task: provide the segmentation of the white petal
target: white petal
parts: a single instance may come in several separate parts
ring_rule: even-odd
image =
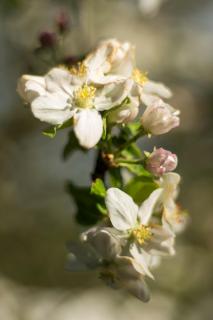
[[[111,188],[107,190],[106,200],[106,204],[111,222],[114,227],[119,230],[127,230],[135,226],[137,218],[138,207],[134,202],[132,198],[129,195],[117,188]]]
[[[51,94],[46,94],[45,96],[41,96],[37,98],[33,101],[31,105],[31,109],[35,117],[43,121],[54,125],[61,124],[68,120],[69,119],[73,116],[73,112],[69,107],[67,104],[67,100],[68,98],[66,95],[58,93],[55,93]]]
[[[106,110],[112,109],[114,107],[120,105],[129,94],[132,87],[132,81],[124,81],[117,83],[109,84],[105,86],[101,89],[97,90],[95,101],[94,103],[97,110],[101,111]]]
[[[143,87],[146,94],[156,95],[163,98],[170,98],[172,95],[172,93],[170,89],[164,85],[164,84],[152,81],[149,81],[145,83]]]
[[[150,196],[143,202],[139,209],[139,213],[138,214],[141,224],[146,225],[147,225],[153,213],[153,211],[162,194],[163,190],[164,189],[160,188],[152,192]]]
[[[102,135],[103,129],[103,124],[101,115],[94,109],[82,109],[75,115],[74,122],[74,130],[77,137],[79,141],[80,145],[88,149],[94,147],[99,141]]]
[[[50,92],[64,92],[70,95],[71,95],[74,89],[73,85],[72,84],[72,76],[69,71],[64,68],[52,68],[45,77],[45,81],[47,90]]]
[[[138,246],[137,245],[133,243],[133,245],[131,246],[129,251],[134,259],[134,261],[133,263],[136,270],[144,275],[146,275],[153,279],[155,278],[153,276],[149,269],[148,262],[150,259],[150,255],[143,250],[142,248],[138,248]]]
[[[44,95],[45,93],[45,82],[43,77],[37,76],[23,75],[18,81],[17,87],[17,91],[22,98],[28,103],[31,103],[34,99],[40,95]]]

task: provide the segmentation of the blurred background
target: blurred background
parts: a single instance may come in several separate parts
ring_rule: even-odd
[[[213,219],[212,215],[213,199],[213,134],[213,1],[208,0],[36,0],[0,0],[0,7],[0,221],[0,320],[53,320],[112,320],[116,319],[185,320],[213,320]],[[173,90],[174,95],[170,103],[180,109],[182,122],[180,128],[167,135],[159,137],[151,144],[145,139],[141,145],[150,151],[153,145],[164,147],[178,154],[179,160],[178,172],[183,176],[179,203],[190,212],[191,222],[184,234],[177,238],[177,255],[171,259],[165,259],[160,268],[155,273],[156,281],[150,284],[153,298],[148,304],[144,304],[124,293],[106,288],[97,278],[95,274],[72,274],[65,271],[66,253],[65,243],[77,237],[80,228],[74,221],[75,206],[65,190],[65,180],[70,179],[78,185],[83,186],[89,184],[94,156],[93,151],[86,154],[74,153],[65,163],[60,155],[67,138],[67,131],[60,132],[53,140],[43,136],[41,132],[46,126],[34,119],[17,95],[16,90],[17,78],[24,73],[40,74],[50,67],[44,60],[48,57],[38,49],[41,44],[41,32],[54,32],[56,28],[56,18],[62,11],[70,18],[66,39],[62,42],[63,54],[67,61],[74,61],[76,56],[83,55],[104,38],[115,37],[122,41],[127,40],[136,45],[137,61],[140,68],[148,72],[151,79],[163,82]],[[43,39],[43,46],[47,44]]]

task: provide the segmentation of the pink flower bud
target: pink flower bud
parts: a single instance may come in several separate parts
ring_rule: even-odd
[[[143,115],[142,116],[141,121],[142,125],[147,132],[154,135],[158,135],[163,134],[168,132],[172,129],[178,126],[180,121],[179,116],[179,110],[177,110],[172,107],[168,104],[164,103],[161,99],[156,99],[153,104],[147,107]]]
[[[154,150],[148,158],[146,162],[146,166],[147,170],[151,172],[152,174],[156,176],[160,176],[164,174],[165,173],[173,171],[177,166],[177,161],[178,163],[177,157],[176,155],[162,148],[160,148],[155,150]]]
[[[56,34],[54,32],[44,31],[45,32],[41,32],[39,36],[39,41],[42,47],[53,47],[56,43],[57,39],[56,38]]]

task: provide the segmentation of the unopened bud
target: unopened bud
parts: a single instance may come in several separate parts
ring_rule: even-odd
[[[61,11],[56,18],[56,24],[60,33],[63,33],[69,30],[70,28],[70,20],[68,15],[65,11]]]
[[[147,170],[151,172],[154,176],[160,176],[164,174],[165,173],[173,171],[177,166],[177,161],[178,163],[177,157],[176,155],[162,148],[161,148],[154,150],[148,158],[146,162],[146,166]]]
[[[172,129],[178,126],[180,122],[179,115],[180,112],[172,107],[168,104],[164,103],[161,99],[157,99],[153,104],[147,107],[143,115],[142,116],[141,121],[142,125],[147,132],[154,135],[158,135],[163,134],[168,132]]]
[[[42,47],[53,47],[55,45],[57,40],[56,35],[54,32],[44,31],[45,32],[41,32],[39,36],[39,41]]]

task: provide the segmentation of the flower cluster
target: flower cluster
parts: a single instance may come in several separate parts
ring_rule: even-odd
[[[154,278],[152,271],[161,261],[162,257],[175,254],[174,246],[176,233],[183,230],[187,221],[186,215],[176,203],[180,178],[179,174],[170,172],[177,167],[177,156],[162,148],[154,149],[152,153],[142,152],[135,143],[142,136],[160,135],[168,132],[179,125],[179,112],[163,100],[171,97],[171,92],[165,85],[150,80],[146,73],[141,72],[135,65],[134,47],[128,42],[121,43],[114,39],[102,41],[95,50],[75,65],[69,68],[63,65],[55,67],[43,76],[24,75],[19,79],[17,89],[19,94],[29,106],[34,116],[40,120],[52,125],[52,129],[44,133],[48,134],[64,128],[72,128],[73,135],[65,148],[65,154],[74,148],[73,137],[77,139],[78,147],[88,149],[96,147],[98,154],[91,187],[85,199],[85,189],[79,199],[80,190],[76,191],[70,184],[70,191],[74,196],[78,205],[84,212],[77,218],[82,223],[88,222],[87,217],[92,216],[90,223],[95,225],[80,235],[78,243],[69,243],[69,270],[84,270],[88,268],[98,270],[100,278],[107,284],[115,288],[124,288],[132,294],[143,301],[149,301],[149,291],[145,281],[145,277]],[[129,170],[131,177],[131,181],[124,181],[124,170]]]

